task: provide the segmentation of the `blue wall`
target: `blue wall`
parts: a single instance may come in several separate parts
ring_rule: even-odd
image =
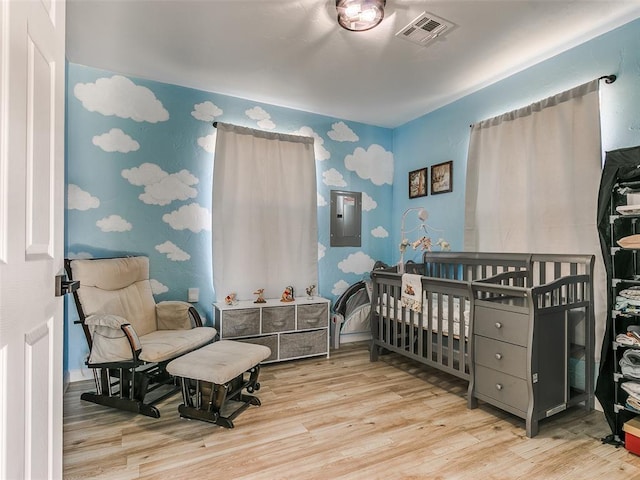
[[[466,164],[471,124],[516,109],[604,75],[615,74],[619,77],[614,84],[601,83],[601,118],[603,151],[640,144],[640,23],[640,19],[628,24],[492,85],[395,129],[393,136],[393,149],[396,165],[394,181],[392,242],[395,246],[400,240],[400,215],[407,207],[424,206],[430,213],[430,225],[444,229],[453,250],[461,250],[463,245],[464,199]],[[453,192],[409,200],[408,196],[407,175],[409,171],[443,162],[453,160]]]
[[[212,323],[212,303],[230,292],[214,292],[211,275],[211,212],[214,129],[211,124],[213,120],[266,130],[314,136],[317,170],[319,240],[319,294],[333,299],[372,268],[375,260],[388,261],[393,171],[392,134],[391,130],[177,86],[139,79],[69,63],[67,70],[67,176],[66,255],[71,258],[142,254],[150,257],[152,283],[157,301],[172,299],[187,300],[187,288],[200,288],[200,297],[196,308]],[[363,195],[362,247],[331,248],[329,240],[330,190],[359,191]],[[81,370],[87,350],[81,328],[72,322],[78,317],[74,306],[68,306],[65,371]]]
[[[71,257],[140,253],[151,256],[152,277],[156,282],[157,300],[186,298],[188,287],[200,287],[200,302],[195,306],[211,320],[211,303],[216,300],[211,283],[210,255],[211,225],[207,223],[211,205],[212,161],[212,120],[288,133],[313,130],[317,136],[317,151],[320,295],[334,298],[377,260],[397,263],[401,213],[407,208],[423,206],[430,212],[429,223],[443,231],[453,250],[462,250],[465,176],[470,124],[528,104],[606,74],[616,73],[619,79],[612,85],[601,84],[603,151],[640,144],[640,19],[392,130],[391,130],[166,84],[138,79],[72,64],[67,67],[67,177],[71,191],[67,213],[67,255]],[[329,202],[331,189],[362,191],[364,199],[362,248],[329,248]],[[453,192],[408,200],[407,172],[453,159]],[[79,327],[72,325],[76,310],[70,307],[67,322],[65,371],[81,370],[87,349]],[[104,143],[97,138],[112,130],[130,146],[113,152],[114,142]],[[331,133],[334,124],[345,129],[346,134]],[[419,253],[409,250],[405,259],[419,259]],[[407,216],[407,228],[417,225],[413,215]],[[356,171],[347,167],[355,162],[363,166]]]

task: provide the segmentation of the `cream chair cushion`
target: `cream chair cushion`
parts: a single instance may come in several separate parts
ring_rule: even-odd
[[[220,385],[225,384],[244,372],[257,365],[271,355],[270,347],[230,340],[220,340],[172,361],[167,366],[167,371],[175,376],[205,381]]]
[[[80,287],[77,292],[93,341],[89,364],[125,361],[133,358],[126,336],[122,330],[123,325],[130,324],[141,347],[139,359],[149,362],[161,362],[169,360],[207,344],[215,338],[217,331],[211,327],[199,327],[193,328],[189,311],[192,306],[188,302],[173,301],[155,302],[149,279],[149,257],[125,257],[107,259],[71,260],[73,278],[80,281]]]
[[[197,327],[189,330],[158,330],[139,337],[142,344],[142,350],[140,354],[140,359],[149,362],[159,362],[168,360],[179,356],[205,345],[213,340],[217,332],[213,327]]]
[[[112,259],[72,260],[73,280],[80,280],[80,287],[77,292],[83,307],[86,316],[97,314],[110,314],[119,316],[128,320],[134,328],[139,337],[157,330],[156,317],[156,307],[149,280],[149,261],[147,257],[125,257]]]

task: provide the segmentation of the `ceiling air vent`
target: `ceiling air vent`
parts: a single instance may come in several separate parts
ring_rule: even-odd
[[[435,38],[444,34],[453,28],[453,24],[436,16],[424,12],[402,29],[395,35],[398,37],[419,45],[425,45]]]

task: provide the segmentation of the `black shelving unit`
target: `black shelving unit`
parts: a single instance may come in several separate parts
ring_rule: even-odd
[[[611,288],[612,307],[610,311],[612,326],[612,346],[614,362],[614,402],[615,424],[613,442],[624,444],[624,437],[621,432],[624,423],[640,413],[640,411],[630,408],[626,404],[628,395],[622,388],[623,382],[640,380],[629,378],[622,373],[619,362],[626,350],[631,349],[640,350],[640,346],[631,346],[617,342],[616,337],[627,332],[627,328],[631,325],[640,325],[640,313],[632,312],[626,309],[618,309],[616,300],[622,290],[640,286],[640,249],[619,247],[618,241],[623,238],[640,233],[640,208],[638,213],[620,214],[616,208],[620,206],[628,206],[627,194],[640,194],[640,182],[619,182],[615,184],[612,190],[610,202],[610,228]]]
[[[619,445],[624,443],[623,427],[624,423],[640,413],[627,407],[626,402],[628,395],[621,387],[622,383],[633,380],[622,374],[619,362],[624,352],[630,348],[638,348],[616,342],[616,336],[627,331],[629,325],[640,325],[640,313],[616,309],[616,299],[622,290],[635,286],[640,286],[640,248],[623,248],[618,242],[623,238],[640,233],[640,211],[620,213],[617,207],[630,205],[628,195],[640,193],[640,146],[607,152],[603,169],[598,198],[597,227],[600,240],[602,255],[607,277],[607,309],[608,315],[601,353],[600,365],[595,394],[603,409],[612,433],[604,438],[604,442]]]

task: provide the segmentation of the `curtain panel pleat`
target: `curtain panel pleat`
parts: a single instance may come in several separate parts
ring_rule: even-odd
[[[598,79],[520,109],[472,125],[467,167],[465,213],[464,250],[471,251],[596,254],[595,282],[596,348],[602,339],[606,317],[605,277],[596,226],[597,198],[602,165]]]
[[[297,295],[301,294],[308,285],[318,284],[317,261],[317,205],[315,161],[312,138],[254,130],[249,128],[218,123],[214,163],[212,206],[213,233],[212,238],[213,279],[216,298],[220,301],[231,292],[236,293],[238,299],[252,299],[256,290],[263,287],[266,298],[279,298],[285,287],[292,285]]]

